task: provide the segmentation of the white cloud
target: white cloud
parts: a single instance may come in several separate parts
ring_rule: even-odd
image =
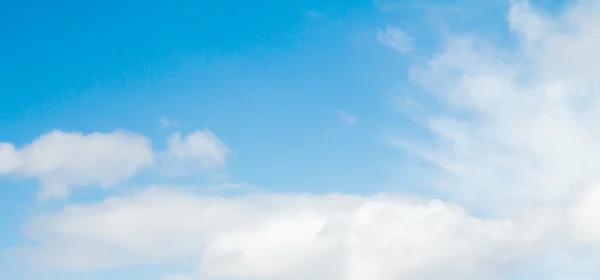
[[[141,136],[124,132],[82,134],[57,131],[52,131],[19,149],[10,143],[0,143],[0,175],[13,175],[38,178],[41,182],[42,187],[41,196],[63,197],[69,194],[69,188],[93,185],[97,184],[103,187],[109,187],[136,174],[140,169],[153,163],[154,158],[149,140]]]
[[[532,203],[553,202],[569,194],[575,187],[599,179],[600,153],[600,120],[598,83],[600,76],[600,52],[600,23],[598,19],[600,4],[594,1],[582,1],[555,18],[543,17],[525,1],[512,1],[509,17],[510,28],[520,37],[517,53],[479,42],[474,38],[466,36],[450,38],[446,49],[412,71],[412,80],[426,92],[445,105],[444,110],[432,111],[422,120],[425,128],[431,132],[432,138],[413,142],[398,138],[397,144],[435,165],[436,169],[427,171],[434,185],[443,186],[445,191],[460,201],[496,212],[515,211]],[[507,201],[513,205],[509,210],[505,206]],[[421,107],[432,108],[424,102]]]
[[[183,136],[181,133],[175,133],[170,136],[168,140],[168,147],[167,154],[172,157],[181,160],[194,159],[198,161],[198,165],[202,167],[209,167],[213,166],[224,165],[228,154],[229,150],[210,130],[205,130],[201,131],[197,131]]]
[[[113,186],[126,179],[132,178],[143,169],[156,164],[156,171],[168,175],[180,175],[192,173],[198,170],[210,171],[225,166],[230,150],[209,129],[184,135],[175,132],[168,138],[166,151],[158,152],[153,151],[150,140],[143,136],[121,131],[109,133],[97,133],[85,134],[77,132],[53,131],[20,148],[11,143],[0,143],[0,175],[38,178],[41,184],[40,197],[66,198],[73,187],[99,186],[104,188]]]
[[[161,280],[192,280],[197,279],[194,275],[184,274],[170,274],[172,275],[167,275],[161,278]]]
[[[378,29],[376,37],[379,43],[385,46],[397,51],[401,53],[407,53],[413,51],[413,38],[400,29],[395,27],[388,26],[384,29]]]
[[[357,121],[356,117],[351,115],[344,110],[339,110],[338,113],[339,117],[343,120],[349,124],[355,124]]]
[[[171,135],[167,142],[167,149],[162,155],[161,160],[162,164],[161,168],[165,174],[172,176],[177,176],[191,173],[198,171],[214,170],[216,168],[221,168],[226,166],[227,157],[231,154],[231,150],[223,143],[209,130],[200,130],[185,135],[178,132]]]
[[[353,279],[438,279],[443,276],[458,279],[486,279],[503,276],[497,270],[518,260],[528,252],[527,239],[517,224],[502,220],[483,220],[470,216],[459,206],[434,200],[430,201],[383,195],[366,197],[346,195],[283,195],[271,194],[226,198],[204,196],[158,188],[153,188],[128,197],[114,198],[92,205],[71,205],[56,213],[37,216],[28,227],[29,236],[42,244],[26,254],[44,265],[72,269],[89,269],[137,264],[198,262],[199,275],[216,279]]]
[[[318,280],[407,279],[424,280],[445,278],[460,279],[505,279],[511,276],[522,276],[520,269],[546,263],[569,279],[582,273],[573,263],[582,264],[600,253],[600,232],[595,222],[600,218],[600,213],[594,203],[600,196],[600,185],[589,185],[566,203],[538,207],[514,219],[476,218],[458,205],[440,201],[382,194],[369,196],[335,194],[323,195],[295,194],[258,194],[228,198],[199,195],[170,188],[153,187],[126,197],[113,197],[94,204],[69,205],[56,212],[36,215],[30,222],[25,231],[36,246],[18,249],[19,254],[37,266],[65,270],[91,270],[124,268],[136,265],[179,265],[198,270],[197,275],[171,275],[169,279],[314,279]],[[593,276],[593,267],[584,268],[588,276]],[[572,253],[584,247],[590,254]]]

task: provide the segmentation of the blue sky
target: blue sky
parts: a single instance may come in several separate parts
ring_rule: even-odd
[[[294,269],[307,269],[305,278],[361,280],[369,275],[383,279],[439,279],[427,269],[468,280],[483,277],[528,279],[553,262],[537,252],[582,261],[571,251],[582,245],[600,250],[600,234],[583,219],[573,219],[585,234],[554,242],[577,245],[557,248],[536,239],[530,251],[519,250],[524,235],[545,236],[568,221],[554,219],[532,230],[526,221],[549,208],[557,213],[584,213],[586,201],[566,207],[560,198],[580,194],[569,187],[595,185],[596,135],[588,135],[595,125],[588,119],[597,109],[580,107],[577,102],[595,104],[594,48],[599,30],[591,28],[597,5],[582,1],[477,1],[473,0],[413,1],[260,0],[256,1],[116,1],[0,2],[0,187],[0,247],[5,253],[0,264],[0,279],[293,279]],[[420,257],[424,262],[413,267],[387,255],[368,237],[363,245],[398,270],[380,265],[363,275],[361,270],[339,274],[342,268],[329,272],[306,260],[282,255],[255,255],[256,261],[220,261],[218,243],[229,239],[250,256],[254,247],[284,246],[282,251],[312,259],[335,252],[318,253],[322,245],[295,243],[305,237],[284,238],[303,231],[304,214],[324,223],[344,224],[331,234],[365,236],[352,226],[365,210],[372,232],[384,234],[380,219],[401,215],[388,221],[398,237],[408,230],[438,236],[429,243],[465,241],[465,247]],[[183,213],[238,226],[243,233],[202,222],[186,233],[183,226],[156,218],[154,227],[142,223],[122,231],[111,229],[139,205],[134,221]],[[474,218],[487,225],[476,234],[428,227],[411,221],[446,219],[441,216],[415,218],[422,207],[436,209],[436,199],[445,200],[444,209],[466,229]],[[561,270],[568,277],[596,275],[588,267],[578,268],[566,264]],[[200,247],[185,252],[167,239],[180,239]],[[411,247],[392,238],[392,257]],[[205,217],[204,203],[212,205],[225,216]],[[478,234],[497,230],[503,246]],[[380,205],[378,194],[391,195],[392,210]],[[486,263],[481,270],[456,268],[479,261]],[[125,256],[110,263],[90,255]],[[332,208],[354,219],[339,221]],[[282,232],[255,231],[259,224]],[[405,202],[411,196],[420,196],[423,202]],[[351,253],[364,250],[344,244]],[[297,246],[305,246],[310,252],[299,253]],[[498,272],[500,266],[510,267],[510,272]],[[264,243],[281,237],[281,244]],[[462,254],[457,264],[451,255]],[[504,229],[504,219],[514,227]],[[85,266],[74,259],[86,259]]]
[[[157,124],[161,115],[179,121],[177,129],[190,130],[207,127],[233,146],[240,156],[229,166],[244,180],[273,186],[282,184],[275,177],[302,184],[295,187],[346,185],[368,175],[368,182],[386,175],[373,173],[382,168],[375,166],[390,153],[379,145],[379,135],[389,124],[399,122],[391,118],[387,97],[405,77],[407,66],[434,47],[429,41],[437,41],[442,28],[479,28],[475,24],[447,22],[440,28],[435,21],[444,21],[452,5],[471,8],[467,0],[440,5],[433,3],[402,3],[386,14],[370,1],[306,1],[279,3],[260,1],[249,3],[210,3],[185,1],[170,4],[126,2],[82,5],[74,2],[64,2],[54,5],[5,3],[2,28],[5,40],[2,64],[11,66],[2,69],[2,129],[4,138],[18,144],[27,143],[42,133],[55,129],[89,132],[121,128],[159,137],[168,133]],[[397,24],[423,36],[416,41],[419,46],[418,54],[403,56],[381,46],[374,38],[375,29]],[[373,169],[342,182],[327,181],[327,177],[341,178],[339,171]],[[345,110],[361,120],[351,129],[337,117],[338,110]],[[504,11],[492,12],[497,20],[503,20]],[[282,156],[290,160],[285,165],[275,164]],[[330,176],[321,172],[326,165],[329,172],[339,172]]]

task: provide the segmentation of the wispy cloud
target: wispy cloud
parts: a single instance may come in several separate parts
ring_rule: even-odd
[[[399,5],[398,4],[396,1],[392,0],[373,0],[373,3],[377,9],[378,8],[380,11],[384,11],[385,12],[390,10]]]
[[[304,12],[306,18],[311,19],[321,19],[325,17],[325,14],[326,13],[315,10],[309,10],[311,9],[307,10],[306,9],[305,14]]]
[[[172,126],[177,125],[178,121],[176,120],[171,119],[165,116],[161,116],[159,119],[159,125],[162,127],[167,128]]]
[[[413,38],[400,29],[395,27],[388,26],[387,28],[377,30],[376,38],[379,43],[385,46],[397,51],[401,53],[407,53],[413,51]]]
[[[338,110],[338,115],[342,120],[351,125],[355,124],[357,122],[357,118],[354,116],[349,114],[349,113],[344,110]]]
[[[446,190],[465,202],[500,211],[507,210],[503,205],[509,201],[514,207],[519,202],[527,204],[537,201],[554,201],[568,195],[572,188],[599,178],[596,166],[600,166],[600,104],[600,92],[598,86],[600,67],[591,61],[600,61],[600,56],[596,50],[600,47],[600,27],[597,16],[600,6],[584,0],[558,17],[548,18],[538,13],[525,1],[512,1],[508,18],[511,30],[519,39],[518,52],[508,51],[500,47],[479,42],[476,37],[459,36],[449,39],[446,47],[429,61],[412,69],[411,79],[422,91],[422,95],[431,95],[443,105],[444,110],[429,111],[426,119],[422,120],[423,128],[430,132],[430,138],[401,143],[405,149],[432,163],[436,168],[427,174],[436,174],[434,185],[444,185]],[[431,107],[424,101],[421,108]]]

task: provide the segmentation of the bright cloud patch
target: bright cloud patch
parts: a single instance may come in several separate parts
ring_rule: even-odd
[[[205,130],[203,131],[197,131],[187,135],[183,136],[179,133],[175,133],[169,138],[167,154],[172,157],[180,161],[187,160],[192,160],[196,161],[197,165],[204,168],[209,167],[224,165],[226,157],[230,151],[210,130]]]
[[[591,185],[568,202],[533,209],[514,219],[483,219],[472,216],[458,205],[439,201],[381,194],[367,197],[350,195],[266,194],[227,198],[198,195],[155,186],[127,197],[113,197],[99,203],[87,205],[70,205],[57,212],[38,215],[31,220],[25,232],[38,246],[20,249],[21,256],[40,266],[65,270],[89,270],[122,268],[136,265],[185,264],[198,269],[197,275],[171,275],[175,279],[307,279],[402,279],[504,279],[511,276],[528,276],[523,271],[534,264],[547,263],[546,255],[582,263],[595,258],[600,251],[600,232],[595,222],[600,216],[594,203],[600,199],[600,185]],[[566,275],[579,275],[581,271],[571,269],[570,263],[553,264],[553,269],[566,270]],[[572,253],[584,247],[588,253]],[[587,276],[594,270],[588,267]]]
[[[226,160],[232,151],[209,130],[203,130],[197,131],[184,135],[180,133],[174,133],[169,137],[167,149],[162,155],[162,165],[161,169],[167,174],[173,176],[185,175],[199,171],[213,170],[216,168],[221,168],[226,166]]]
[[[70,187],[85,186],[97,184],[104,187],[111,186],[124,179],[131,177],[142,168],[153,163],[154,157],[149,140],[142,136],[121,132],[84,134],[52,131],[18,150],[12,143],[0,143],[0,174],[39,178],[42,185],[42,196],[63,197],[67,195]]]
[[[180,133],[174,133],[167,140],[167,149],[162,152],[157,152],[152,149],[151,141],[143,136],[124,132],[100,133],[85,134],[73,132],[52,131],[19,149],[11,143],[0,143],[0,175],[14,175],[24,177],[34,177],[41,181],[42,188],[40,195],[44,197],[67,197],[71,188],[76,187],[94,186],[109,187],[134,176],[142,169],[158,163],[158,171],[168,174],[175,172],[179,174],[187,174],[195,170],[204,170],[225,166],[226,157],[231,151],[211,132],[207,130],[194,132],[184,136]],[[157,163],[155,154],[162,155]]]
[[[341,195],[254,195],[230,199],[200,196],[157,188],[153,188],[130,197],[114,198],[92,205],[69,206],[57,213],[40,215],[33,220],[28,229],[32,237],[43,243],[31,253],[39,263],[60,268],[77,269],[112,267],[143,263],[198,262],[199,275],[219,279],[357,279],[438,279],[442,277],[469,279],[498,276],[495,271],[501,267],[510,265],[528,251],[525,236],[513,222],[500,220],[483,220],[470,216],[459,206],[438,201],[425,201],[384,195],[368,197]]]
[[[556,18],[547,18],[539,14],[525,1],[512,1],[508,19],[511,29],[519,38],[518,51],[508,51],[484,44],[471,37],[456,37],[449,39],[447,48],[422,65],[414,68],[411,73],[413,81],[426,93],[440,101],[444,108],[413,117],[434,137],[414,142],[401,139],[396,143],[437,167],[427,173],[436,180],[432,184],[440,186],[454,197],[466,203],[496,211],[511,211],[501,206],[509,200],[515,208],[537,202],[550,202],[564,197],[575,187],[598,179],[600,162],[600,95],[598,84],[600,80],[600,56],[597,51],[600,47],[599,4],[594,1],[582,1]],[[424,101],[420,108],[429,108]]]

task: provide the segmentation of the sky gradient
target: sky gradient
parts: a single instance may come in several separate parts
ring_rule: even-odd
[[[0,191],[0,279],[11,279],[302,280],[557,279],[597,279],[600,275],[600,170],[600,63],[600,5],[596,1],[492,0],[404,1],[400,0],[206,1],[110,1],[0,2]]]

